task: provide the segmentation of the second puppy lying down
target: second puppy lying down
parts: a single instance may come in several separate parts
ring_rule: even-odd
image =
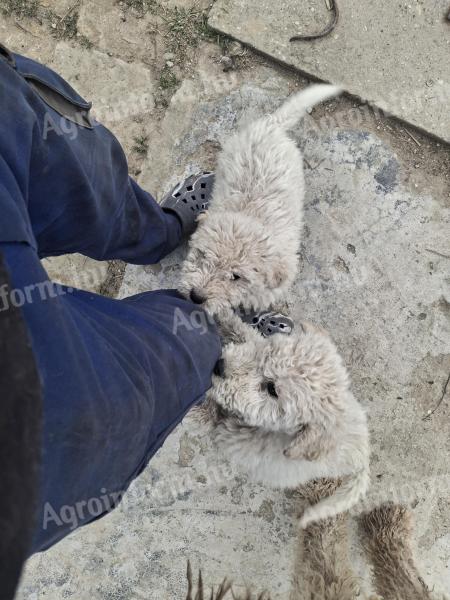
[[[224,347],[223,360],[214,377],[207,404],[203,409],[212,417],[215,438],[222,452],[256,481],[280,488],[295,488],[317,478],[349,478],[334,494],[306,510],[300,522],[303,528],[317,520],[333,516],[349,509],[365,494],[369,483],[369,436],[365,412],[351,393],[347,371],[335,346],[325,331],[306,323],[297,326],[297,332],[289,336],[276,335],[266,339],[241,322],[238,327],[245,340],[241,343],[231,343]]]
[[[223,309],[240,307],[258,309],[267,307],[286,292],[297,274],[298,256],[303,210],[304,185],[302,156],[294,140],[287,134],[306,113],[307,108],[338,94],[341,88],[328,85],[314,85],[295,95],[273,114],[257,120],[230,137],[219,156],[213,195],[207,212],[199,217],[198,227],[190,241],[189,252],[184,264],[179,288],[182,293],[214,314]]]

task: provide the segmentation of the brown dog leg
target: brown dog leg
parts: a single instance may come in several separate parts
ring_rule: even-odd
[[[412,530],[412,515],[406,507],[387,503],[363,515],[360,520],[360,524],[363,537],[363,544],[373,567],[374,584],[377,591],[385,600],[431,600],[432,596],[420,575],[414,562],[411,544]]]
[[[305,598],[315,600],[354,600],[359,597],[359,585],[349,562],[348,546],[347,515],[341,514],[334,518],[313,523],[304,530],[299,531],[299,541],[296,559],[294,584],[290,600],[304,600]],[[298,498],[303,503],[315,504],[322,498],[332,495],[340,484],[339,480],[329,480],[323,479],[304,486],[298,490]]]

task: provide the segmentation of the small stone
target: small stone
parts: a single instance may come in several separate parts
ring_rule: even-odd
[[[308,114],[311,114],[313,112],[313,108],[312,107],[308,107],[306,110]]]
[[[54,29],[56,29],[57,25],[56,23],[51,23],[51,27]]]
[[[220,62],[223,66],[223,70],[226,72],[231,70],[234,68],[234,64],[232,58],[228,56],[222,56],[220,60]]]
[[[167,62],[166,60],[166,63],[167,67],[172,68],[174,65],[173,61],[168,60]]]

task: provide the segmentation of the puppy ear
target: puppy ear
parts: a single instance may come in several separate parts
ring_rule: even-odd
[[[330,432],[319,426],[308,424],[299,431],[283,453],[286,458],[298,460],[303,459],[309,461],[317,461],[329,454],[335,446]]]

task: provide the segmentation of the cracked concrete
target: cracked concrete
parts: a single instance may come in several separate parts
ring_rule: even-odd
[[[266,0],[218,0],[215,4],[209,21],[212,27],[245,43],[263,53],[318,79],[341,85],[349,92],[375,104],[384,110],[450,143],[450,122],[448,118],[448,108],[450,97],[450,71],[448,57],[450,46],[447,0],[411,0],[407,2],[367,3],[344,0],[337,1],[340,15],[336,28],[326,37],[310,42],[289,42],[292,36],[322,32],[331,19],[324,0],[307,0],[300,4],[295,0],[286,0],[281,4]]]
[[[449,215],[449,148],[418,133],[414,142],[397,122],[386,119],[362,104],[344,97],[314,110],[294,133],[305,154],[307,186],[305,225],[301,249],[301,271],[287,302],[293,318],[310,318],[330,329],[350,368],[355,393],[368,409],[373,443],[373,486],[365,506],[387,499],[408,502],[414,509],[419,557],[427,583],[450,590],[449,421],[449,392],[439,403],[450,368]],[[226,572],[239,584],[272,589],[274,600],[288,600],[296,535],[294,496],[253,484],[218,457],[205,431],[190,417],[174,432],[124,498],[123,506],[104,518],[76,532],[48,551],[29,559],[18,594],[19,600],[99,599],[184,598],[186,559],[202,567],[210,583],[217,583]],[[93,42],[93,48],[82,47],[77,39],[54,40],[44,23],[21,19],[18,29],[14,16],[2,17],[0,32],[5,43],[13,49],[48,63],[98,106],[112,106],[137,91],[150,101],[135,113],[111,120],[108,124],[127,150],[131,171],[145,188],[161,196],[173,183],[193,169],[212,167],[223,136],[246,120],[274,109],[290,93],[308,82],[247,52],[244,67],[224,73],[220,60],[227,49],[202,39],[187,58],[175,56],[178,84],[168,91],[159,87],[167,49],[164,26],[150,11],[141,17],[123,6],[85,0],[80,4],[79,31]],[[175,287],[185,248],[181,248],[156,266],[126,266],[117,297],[123,297],[151,289]],[[56,280],[113,295],[106,266],[78,256],[48,260],[43,264]],[[353,533],[353,558],[366,588],[370,577]],[[170,6],[205,8],[191,0],[170,0]],[[148,136],[148,151],[136,152],[136,136]],[[147,53],[156,38],[156,54]]]

